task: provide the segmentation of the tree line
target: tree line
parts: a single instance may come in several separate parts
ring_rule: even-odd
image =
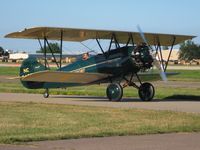
[[[46,46],[46,53],[51,53],[51,51],[54,53],[60,53],[60,47],[58,43],[49,43],[49,46]],[[44,47],[41,47],[39,51],[36,51],[36,53],[44,53],[45,51]]]
[[[187,41],[181,44],[180,47],[179,59],[187,61],[190,61],[194,59],[200,59],[200,46],[199,44],[195,44],[193,41],[189,40],[190,41]]]

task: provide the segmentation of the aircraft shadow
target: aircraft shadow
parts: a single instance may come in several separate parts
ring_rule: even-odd
[[[82,99],[80,100],[75,100],[78,101],[94,101],[99,102],[103,101],[107,101],[109,100],[105,97],[91,96],[72,96],[68,95],[70,96],[66,95],[64,96],[50,96],[53,98],[60,98],[65,99],[63,98],[68,98],[73,100],[74,99]]]
[[[167,97],[160,101],[200,101],[200,96],[190,95],[173,95],[168,97]]]
[[[149,102],[174,102],[172,101],[180,102],[189,101],[187,102],[198,101],[200,102],[200,96],[188,95],[171,95],[173,96],[169,96],[162,99],[155,99],[152,101]],[[53,98],[58,98],[62,99],[65,98],[69,98],[73,100],[73,99],[77,101],[86,102],[109,102],[109,99],[108,101],[107,97],[90,96],[71,96],[65,95],[67,96],[50,96]],[[145,101],[141,101],[139,98],[123,98],[121,102],[143,102]]]
[[[173,96],[169,96],[162,99],[155,99],[152,101],[148,101],[151,102],[174,102],[172,101],[177,102],[190,102],[194,101],[195,102],[199,101],[200,103],[200,96],[188,95],[171,95]],[[140,100],[141,99],[133,98],[125,98],[124,97],[123,102],[145,102]]]
[[[68,95],[70,96],[66,95],[58,96],[59,95],[55,96],[55,95],[50,97],[55,98],[59,98],[61,99],[68,98],[73,100],[74,98],[74,100],[84,102],[82,101],[89,102],[108,102],[110,101],[106,98],[108,97],[104,97],[98,96],[100,97],[96,96],[72,96]],[[121,102],[142,102],[140,99],[136,98],[123,98]],[[79,100],[80,99],[82,100]]]

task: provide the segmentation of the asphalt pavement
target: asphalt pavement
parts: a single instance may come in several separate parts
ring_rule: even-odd
[[[179,133],[177,134],[172,134],[150,135],[134,136],[112,137],[96,138],[80,139],[64,140],[50,141],[34,142],[26,143],[24,146],[23,144],[19,145],[0,145],[0,150],[199,150],[200,148],[200,133]]]
[[[69,104],[74,105],[95,106],[109,107],[118,108],[138,108],[154,110],[166,110],[179,112],[200,113],[200,100],[179,100],[174,99],[160,100],[158,99],[151,102],[143,102],[137,98],[124,98],[122,102],[111,102],[106,99],[108,98],[102,97],[81,96],[56,95],[50,95],[50,97],[46,99],[45,98],[44,99],[42,94],[31,94],[11,93],[0,93],[0,103],[1,101],[14,102],[32,102],[41,103],[60,104],[64,104],[62,105]]]

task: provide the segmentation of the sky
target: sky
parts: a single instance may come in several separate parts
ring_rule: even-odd
[[[0,11],[0,45],[5,49],[11,49],[17,51],[25,51],[31,53],[33,53],[40,48],[37,41],[31,40],[5,39],[4,36],[9,33],[22,30],[25,28],[40,26],[61,27],[80,28],[99,29],[118,30],[137,31],[137,24],[141,27],[144,32],[162,33],[192,35],[199,36],[193,40],[198,44],[200,44],[200,22],[199,16],[200,0],[0,0],[1,4]],[[71,51],[74,49],[83,49],[80,43],[64,43],[65,54],[67,50]]]

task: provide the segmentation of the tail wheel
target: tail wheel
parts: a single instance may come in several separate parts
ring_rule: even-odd
[[[154,98],[155,92],[154,86],[152,84],[148,83],[143,83],[139,88],[138,93],[141,100],[146,101],[150,101]]]
[[[48,98],[49,96],[49,89],[46,89],[43,95],[44,98]]]
[[[106,92],[107,96],[107,98],[111,101],[121,101],[123,94],[123,90],[122,86],[118,83],[110,83],[112,84],[108,85]]]

